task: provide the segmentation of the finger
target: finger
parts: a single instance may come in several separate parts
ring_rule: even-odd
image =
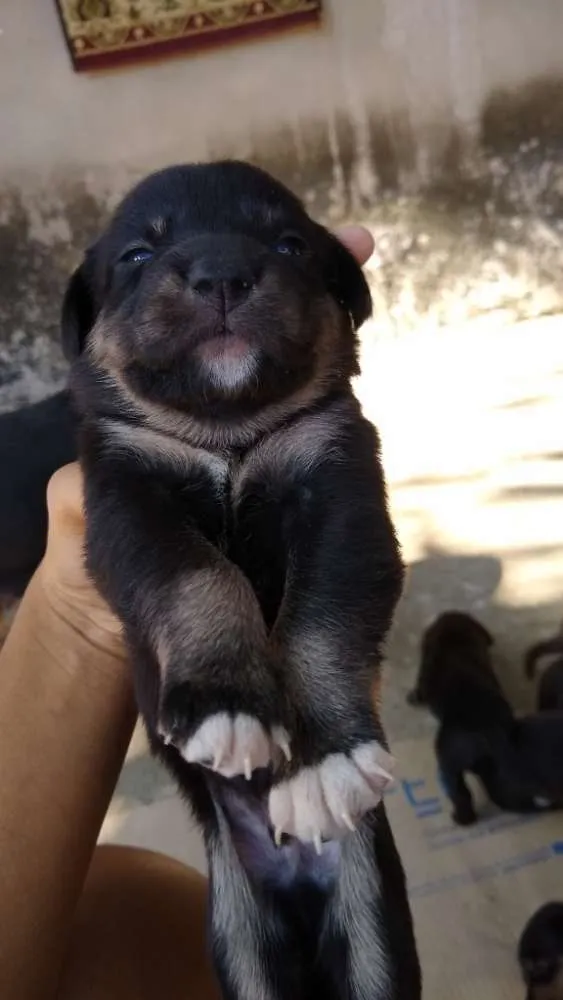
[[[81,470],[77,462],[61,467],[51,478],[47,487],[47,502],[50,530],[64,529],[79,532],[83,530],[84,517],[83,512],[83,487]]]
[[[373,237],[367,228],[359,225],[346,225],[335,230],[335,234],[338,238],[347,248],[351,252],[358,262],[362,266],[368,261],[374,250],[375,245]]]

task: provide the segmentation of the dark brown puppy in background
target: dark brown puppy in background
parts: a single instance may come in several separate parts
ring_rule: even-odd
[[[427,705],[440,723],[435,745],[437,759],[445,789],[452,802],[454,822],[467,826],[477,819],[470,790],[464,778],[466,770],[478,774],[485,786],[490,785],[493,772],[492,761],[513,718],[512,713],[493,670],[490,651],[493,641],[488,631],[471,616],[463,612],[449,611],[440,615],[424,632],[421,647],[421,661],[416,685],[406,698],[411,705]]]
[[[342,244],[309,218],[298,200],[266,174],[243,163],[171,168],[145,180],[125,201],[70,283],[63,310],[63,345],[74,362],[71,383],[80,422],[80,453],[85,477],[88,567],[100,589],[123,622],[133,661],[138,700],[153,747],[172,769],[203,827],[210,870],[210,928],[215,963],[225,998],[244,1000],[416,1000],[420,995],[420,975],[403,872],[382,805],[390,760],[369,693],[403,580],[403,567],[387,507],[377,436],[353,397],[349,380],[358,371],[356,330],[372,310],[369,290],[359,267]]]
[[[563,1000],[563,902],[555,901],[543,905],[536,911],[527,923],[522,932],[518,946],[518,959],[527,989],[526,1000]]]
[[[476,821],[477,817],[471,792],[464,777],[471,772],[479,778],[491,801],[501,809],[514,812],[527,812],[563,806],[563,772],[559,762],[563,760],[563,712],[544,712],[516,718],[494,673],[490,649],[493,641],[487,630],[471,616],[462,612],[452,611],[441,614],[423,635],[421,664],[416,686],[407,699],[411,704],[427,704],[439,721],[435,745],[437,759],[445,789],[453,804],[452,817],[456,823],[467,825]]]
[[[537,711],[563,710],[563,624],[559,634],[550,639],[538,643],[529,648],[525,656],[525,672],[527,679],[535,678],[538,662],[548,656],[556,657],[549,665],[542,670],[538,684],[537,697]]]

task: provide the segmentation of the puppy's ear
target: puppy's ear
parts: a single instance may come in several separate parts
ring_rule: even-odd
[[[332,234],[328,234],[330,245],[328,259],[328,284],[331,292],[339,303],[351,316],[355,331],[372,315],[372,299],[368,284],[361,268],[349,250]]]
[[[93,287],[93,249],[89,249],[86,254],[83,261],[70,278],[63,301],[61,320],[61,331],[63,352],[69,361],[76,359],[81,353],[84,347],[86,339],[95,322],[98,310],[95,305]]]

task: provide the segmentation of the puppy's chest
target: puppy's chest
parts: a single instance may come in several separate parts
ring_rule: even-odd
[[[281,462],[279,452],[264,449],[260,452],[214,452],[163,439],[152,432],[138,431],[124,442],[124,431],[112,429],[112,447],[126,443],[128,453],[135,464],[149,465],[152,483],[163,495],[169,514],[181,533],[183,525],[191,524],[215,547],[244,572],[255,590],[267,622],[272,621],[278,610],[285,584],[289,539],[307,491],[302,488],[287,465]]]
[[[242,454],[232,454],[225,461],[221,478],[217,477],[215,483],[215,499],[218,515],[215,530],[217,534],[214,540],[233,560],[245,568],[265,562],[269,563],[271,572],[279,564],[282,553],[286,550],[297,512],[307,506],[309,492],[298,482],[283,470],[267,462],[256,462],[253,457]]]
[[[306,482],[300,462],[286,463],[274,452],[267,450],[258,453],[232,450],[219,456],[209,453],[199,456],[197,475],[188,476],[192,483],[203,473],[208,482],[207,497],[210,512],[214,511],[214,541],[228,547],[235,543],[252,542],[254,537],[266,530],[269,537],[286,532],[291,517],[297,510],[306,511],[311,505],[312,493]]]

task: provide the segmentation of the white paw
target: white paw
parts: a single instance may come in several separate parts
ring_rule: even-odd
[[[286,758],[290,759],[288,736],[281,727],[274,727],[270,735],[255,718],[243,713],[232,716],[227,713],[217,713],[206,719],[180,751],[185,760],[208,767],[227,778],[242,774],[249,780],[256,769],[266,767],[282,752]]]
[[[282,833],[293,835],[303,842],[313,842],[320,854],[322,839],[332,839],[341,837],[354,827],[364,814],[377,805],[385,791],[393,781],[390,771],[395,761],[377,741],[359,745],[350,755],[339,753],[329,755],[317,766],[303,768],[292,778],[279,784],[271,790],[269,798],[270,818],[278,843]]]

